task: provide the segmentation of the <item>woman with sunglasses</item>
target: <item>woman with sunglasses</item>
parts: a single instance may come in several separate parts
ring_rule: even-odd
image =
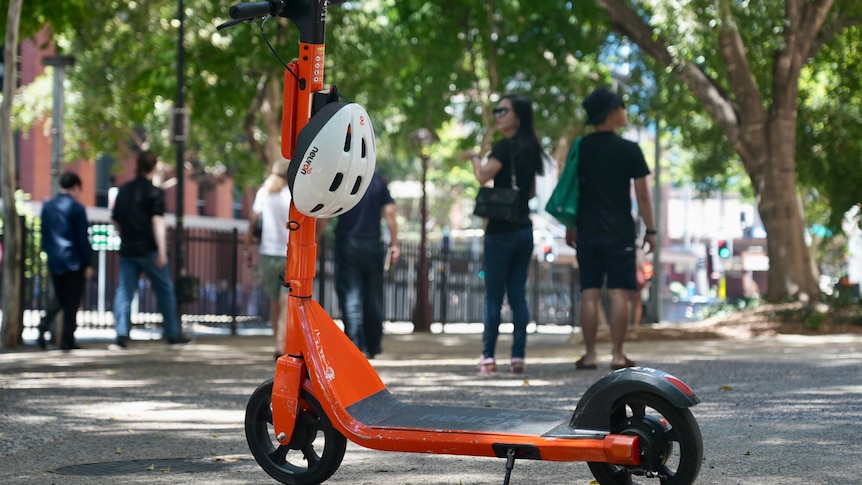
[[[510,367],[510,372],[518,374],[525,372],[526,330],[530,317],[526,299],[526,283],[529,265],[533,250],[532,223],[529,216],[528,200],[535,195],[536,176],[543,174],[543,152],[534,129],[534,117],[531,100],[523,95],[507,94],[501,98],[493,111],[496,123],[495,128],[505,137],[496,142],[484,163],[477,155],[471,156],[475,177],[483,185],[492,180],[495,187],[512,187],[512,174],[520,192],[520,215],[516,221],[489,220],[485,228],[484,251],[485,292],[483,346],[481,358],[476,371],[487,375],[496,371],[495,349],[498,337],[504,294],[512,310],[514,328]]]

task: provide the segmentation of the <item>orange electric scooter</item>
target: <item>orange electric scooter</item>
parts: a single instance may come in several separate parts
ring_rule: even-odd
[[[285,284],[290,289],[286,353],[277,360],[274,378],[265,381],[253,392],[246,410],[245,429],[250,450],[261,467],[273,478],[285,484],[318,484],[328,479],[341,464],[348,440],[375,450],[496,457],[506,459],[504,484],[508,484],[516,459],[586,462],[601,484],[630,484],[634,476],[664,484],[690,484],[696,479],[703,461],[703,444],[699,428],[689,409],[701,400],[682,380],[659,370],[639,367],[618,370],[601,378],[584,393],[573,412],[426,405],[401,402],[390,393],[373,367],[312,296],[316,260],[315,221],[319,215],[332,216],[351,207],[325,207],[332,188],[342,181],[337,173],[331,187],[315,187],[307,175],[320,172],[326,146],[356,143],[357,129],[370,121],[358,105],[339,103],[336,88],[323,89],[326,9],[340,0],[273,0],[237,4],[230,9],[231,20],[218,28],[279,16],[290,19],[299,30],[299,58],[285,66],[282,138],[282,155],[292,161],[287,175],[293,196],[287,229],[291,231],[288,245]],[[360,168],[350,196],[364,194],[363,175],[374,171],[373,133],[368,147],[364,139],[354,164],[371,164]],[[321,132],[349,106],[347,138],[321,142]]]

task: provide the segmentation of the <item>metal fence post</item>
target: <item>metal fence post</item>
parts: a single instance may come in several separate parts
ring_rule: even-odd
[[[230,307],[231,317],[231,321],[230,325],[231,329],[231,335],[237,335],[237,296],[238,274],[239,235],[237,227],[232,229],[232,241],[231,253],[235,256],[232,258],[231,269],[231,280],[230,284],[231,290],[231,302]]]
[[[26,256],[26,244],[30,232],[26,225],[26,220],[25,216],[19,216],[21,232],[21,243],[20,250],[23,257],[20,258],[20,265],[18,273],[19,301],[19,310],[18,320],[20,324],[18,328],[18,345],[23,344],[23,338],[25,302],[25,293],[27,293],[25,285],[25,280],[26,262],[28,258]],[[32,288],[30,294],[32,295]]]

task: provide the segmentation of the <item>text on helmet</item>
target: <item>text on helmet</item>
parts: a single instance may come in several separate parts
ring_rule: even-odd
[[[311,164],[316,155],[318,151],[318,147],[314,146],[305,158],[304,162],[301,168],[301,173],[304,175],[311,173],[312,169]]]

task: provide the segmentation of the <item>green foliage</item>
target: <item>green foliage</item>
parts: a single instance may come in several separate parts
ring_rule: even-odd
[[[826,314],[819,312],[812,312],[805,318],[804,323],[805,327],[812,330],[818,330],[826,319]]]
[[[540,2],[526,5],[518,2],[388,0],[379,2],[364,2],[356,8],[330,9],[332,32],[328,58],[337,59],[335,69],[330,71],[330,80],[367,107],[374,118],[384,148],[395,158],[408,158],[412,150],[409,140],[410,133],[423,126],[438,132],[456,117],[462,125],[458,150],[477,147],[491,126],[490,108],[494,97],[509,91],[523,92],[532,97],[537,107],[537,131],[551,143],[573,126],[581,97],[594,86],[595,81],[584,81],[595,72],[598,47],[604,42],[606,28],[596,21],[598,10],[588,2]]]
[[[378,155],[385,172],[400,178],[419,178],[409,134],[421,126],[453,136],[440,163],[448,170],[462,163],[456,154],[489,141],[493,119],[489,113],[496,96],[511,91],[530,94],[537,108],[536,129],[551,149],[558,140],[568,143],[580,116],[579,101],[587,91],[609,79],[608,68],[595,64],[608,32],[595,5],[588,2],[492,3],[477,0],[385,1],[348,2],[328,9],[327,81],[370,110],[378,135]],[[75,52],[76,66],[69,71],[72,97],[78,94],[81,103],[70,102],[67,115],[68,157],[94,158],[97,153],[115,153],[129,146],[148,146],[168,158],[171,154],[169,130],[176,85],[178,22],[175,2],[166,0],[88,4],[86,17],[71,11],[48,20],[57,26],[59,52]],[[226,19],[227,6],[196,0],[185,1],[185,96],[191,119],[189,146],[200,165],[224,167],[240,186],[256,185],[262,177],[265,164],[252,153],[244,126],[255,96],[271,82],[281,83],[282,67],[265,45],[257,25],[239,25],[219,33],[215,27]],[[287,61],[295,57],[298,34],[287,19],[273,19],[263,26],[276,51]],[[256,120],[255,140],[265,140],[267,130]],[[45,18],[31,12],[31,20]]]
[[[521,91],[535,100],[537,131],[550,152],[584,131],[580,101],[594,86],[612,83],[611,71],[623,71],[633,120],[648,126],[659,113],[672,145],[685,147],[670,154],[669,176],[677,185],[694,181],[699,191],[736,190],[754,196],[737,154],[685,85],[625,39],[612,34],[604,14],[594,2],[522,2],[471,0],[354,0],[328,9],[327,80],[369,110],[378,133],[380,169],[394,179],[418,179],[420,173],[409,135],[419,127],[428,127],[440,135],[432,176],[469,196],[476,186],[458,153],[490,143],[493,119],[488,112],[498,94]],[[170,113],[176,96],[177,20],[176,1],[156,0],[94,2],[45,0],[23,4],[22,33],[27,37],[49,23],[57,33],[59,53],[74,53],[77,65],[69,71],[67,143],[69,157],[118,152],[129,143],[144,143],[169,158]],[[254,98],[266,81],[281,83],[281,66],[263,42],[258,25],[240,25],[218,33],[216,26],[227,19],[227,4],[185,0],[186,101],[191,113],[190,147],[201,166],[222,167],[242,186],[256,185],[264,175],[264,163],[252,152],[244,125]],[[862,152],[860,129],[862,62],[859,26],[839,31],[805,68],[801,81],[797,164],[800,182],[811,199],[805,203],[809,219],[835,228],[842,211],[859,200],[858,191],[846,189],[862,185],[858,161]],[[695,2],[639,2],[638,9],[670,43],[676,59],[691,59],[721,87],[729,83],[714,33],[720,25],[732,25],[742,36],[753,77],[763,99],[770,100],[775,53],[783,47],[784,2]],[[298,34],[287,19],[270,20],[264,27],[277,52],[286,60],[294,58]],[[838,0],[832,16],[858,22],[862,8],[853,0]],[[266,139],[266,129],[256,119],[254,138]]]
[[[805,328],[814,331],[822,330],[825,325],[862,325],[862,307],[857,299],[854,304],[850,305],[837,302],[833,300],[827,302],[828,306],[819,307],[798,305],[777,310],[771,315],[771,319],[786,322],[801,322]]]
[[[754,310],[761,306],[762,302],[760,298],[753,297],[751,298],[740,298],[734,301],[724,301],[706,308],[701,316],[705,319],[716,316],[729,316],[743,311]]]
[[[862,196],[856,188],[862,186],[862,122],[862,29],[858,25],[847,29],[831,43],[822,48],[812,64],[806,66],[800,81],[799,139],[797,145],[797,163],[800,182],[808,189],[805,199],[806,216],[809,222],[822,224],[835,233],[841,233],[841,220],[847,210],[862,201]]]
[[[62,30],[71,26],[80,25],[86,18],[90,2],[83,0],[26,0],[22,2],[21,17],[19,32],[19,40],[31,37],[41,30],[46,26],[51,26],[56,30]],[[8,10],[8,2],[0,10],[0,35],[5,39]]]

